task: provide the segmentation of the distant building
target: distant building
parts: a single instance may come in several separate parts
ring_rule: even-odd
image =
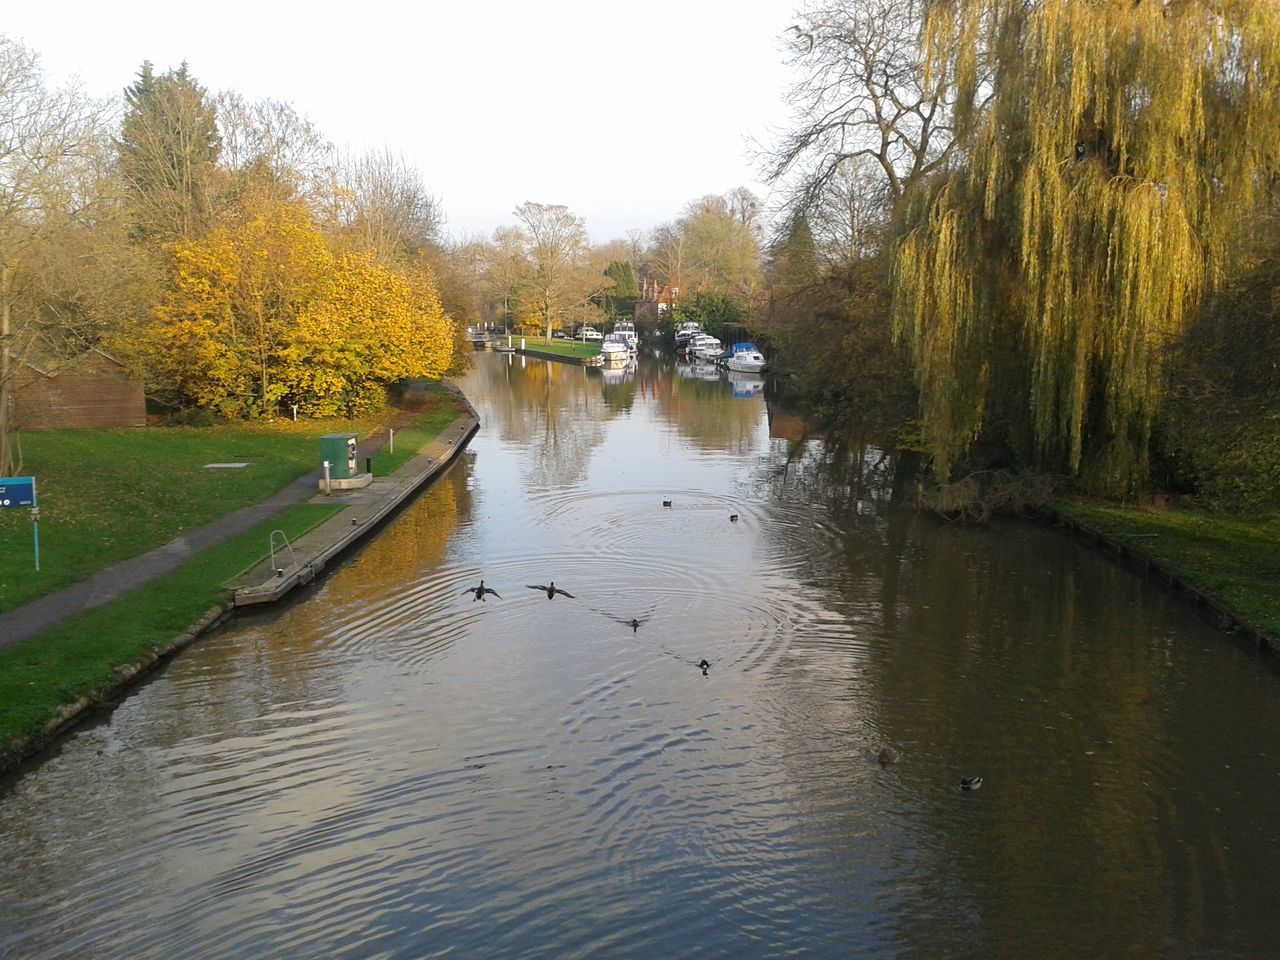
[[[26,430],[46,430],[70,428],[96,429],[146,425],[145,397],[142,385],[129,378],[123,363],[100,348],[93,348],[74,360],[45,367],[26,361],[16,375],[12,393],[16,427]]]
[[[667,314],[678,301],[679,287],[660,284],[655,280],[643,277],[640,281],[641,295],[635,306],[636,319],[656,320]]]

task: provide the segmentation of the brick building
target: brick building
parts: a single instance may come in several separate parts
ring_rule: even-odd
[[[147,425],[143,386],[129,378],[123,364],[104,350],[93,348],[74,360],[45,369],[27,361],[17,373],[12,394],[17,428],[27,430],[44,430],[70,428],[95,429]]]

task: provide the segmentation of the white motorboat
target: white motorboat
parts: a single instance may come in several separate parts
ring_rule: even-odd
[[[631,350],[625,337],[617,333],[610,333],[603,338],[600,355],[605,364],[625,364],[631,359]]]
[[[675,345],[677,352],[686,351],[692,339],[704,333],[702,325],[697,322],[688,321],[680,324],[675,331]]]
[[[754,343],[739,343],[732,346],[731,355],[725,360],[725,364],[730,370],[743,373],[757,373],[763,371],[768,364]]]
[[[632,352],[638,351],[638,336],[635,329],[634,323],[627,321],[619,321],[614,324],[613,333],[622,337],[627,341],[628,345]]]
[[[723,346],[720,340],[708,335],[703,334],[694,337],[690,342],[687,351],[687,356],[706,361],[715,361],[723,352]]]

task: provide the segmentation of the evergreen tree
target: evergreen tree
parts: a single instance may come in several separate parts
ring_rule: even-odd
[[[817,247],[806,216],[802,214],[793,217],[785,238],[775,250],[775,258],[771,272],[771,280],[775,295],[781,291],[789,292],[801,291],[818,283],[821,277]]]
[[[144,62],[137,81],[125,90],[126,111],[117,148],[136,238],[152,238],[162,241],[196,238],[212,220],[221,143],[217,128],[215,110],[204,89],[191,76],[186,65],[157,76],[150,62]]]
[[[633,266],[629,261],[615,261],[611,262],[604,272],[606,276],[614,280],[614,288],[609,292],[614,300],[635,300],[639,298],[640,292],[638,283]]]

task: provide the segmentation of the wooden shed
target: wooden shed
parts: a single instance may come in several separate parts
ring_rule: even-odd
[[[46,369],[28,361],[16,376],[13,393],[16,426],[25,430],[45,430],[71,428],[96,429],[147,425],[144,391],[141,384],[129,378],[123,363],[101,348],[92,348],[73,360]]]

